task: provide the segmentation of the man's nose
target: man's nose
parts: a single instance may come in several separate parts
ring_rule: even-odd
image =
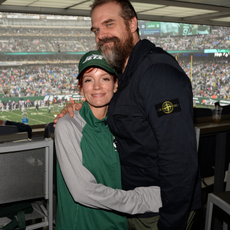
[[[107,37],[107,33],[105,29],[100,29],[98,32],[97,36],[98,40],[101,40]]]

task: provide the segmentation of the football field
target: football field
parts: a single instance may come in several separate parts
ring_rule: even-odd
[[[39,108],[38,112],[35,108],[36,107],[26,108],[26,110],[28,114],[29,125],[40,124],[44,124],[49,123],[54,121],[53,108],[51,105],[50,114],[47,106],[45,107],[39,107]],[[7,111],[4,110],[3,112],[0,112],[0,120],[9,120],[18,122],[22,122],[22,112],[21,110],[17,110]],[[63,109],[61,108],[63,107],[59,106],[59,112]]]
[[[54,121],[53,108],[52,104],[51,107],[50,112],[49,114],[48,107],[48,106],[43,107],[39,107],[39,111],[37,111],[35,107],[26,108],[27,114],[28,112],[29,125],[42,124],[46,124]],[[0,110],[0,120],[7,120],[19,122],[22,122],[22,111],[20,110],[16,110],[8,111],[4,110],[2,113]],[[59,104],[59,113],[65,106],[66,105],[60,106]],[[196,107],[204,107],[204,106],[200,105],[196,105]],[[206,107],[204,108],[209,108],[209,106],[205,106]]]

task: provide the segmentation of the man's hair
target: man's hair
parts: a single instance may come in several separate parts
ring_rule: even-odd
[[[91,14],[89,15],[92,15],[92,11],[98,6],[100,6],[107,3],[114,2],[120,5],[121,9],[121,16],[124,20],[126,22],[133,18],[134,16],[138,21],[138,18],[134,8],[130,2],[129,0],[94,0],[93,4],[89,7],[91,7]],[[137,26],[137,31],[139,37],[139,30]]]

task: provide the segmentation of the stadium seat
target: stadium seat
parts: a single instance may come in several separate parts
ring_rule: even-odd
[[[229,105],[227,106],[223,106],[222,115],[230,115],[230,106]]]
[[[227,178],[226,187],[226,191],[219,193],[210,193],[208,196],[207,209],[206,213],[205,230],[211,230],[212,219],[213,209],[213,205],[217,206],[218,207],[226,213],[228,215],[223,215],[223,230],[228,230],[228,224],[230,217],[230,163],[229,165]]]
[[[10,134],[20,132],[27,132],[28,134],[28,138],[31,139],[32,137],[32,129],[30,125],[19,122],[17,122],[6,120],[5,124],[4,126],[0,126],[0,135]]]
[[[16,133],[1,135],[0,139],[0,143],[18,141],[28,141],[28,136],[27,132],[18,132]]]
[[[54,122],[50,122],[52,123],[47,124],[45,128],[45,135],[44,133],[45,137],[44,135],[45,138],[50,138],[54,139],[54,126],[53,128]]]
[[[12,125],[8,125],[6,126],[0,126],[0,135],[3,135],[17,133],[18,132],[18,128],[16,126]]]

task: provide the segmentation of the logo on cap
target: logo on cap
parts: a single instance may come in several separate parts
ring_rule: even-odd
[[[92,55],[87,57],[84,62],[81,63],[84,64],[84,63],[93,59],[96,60],[94,59],[101,60],[103,59],[103,56],[102,55],[98,55],[92,54]]]

